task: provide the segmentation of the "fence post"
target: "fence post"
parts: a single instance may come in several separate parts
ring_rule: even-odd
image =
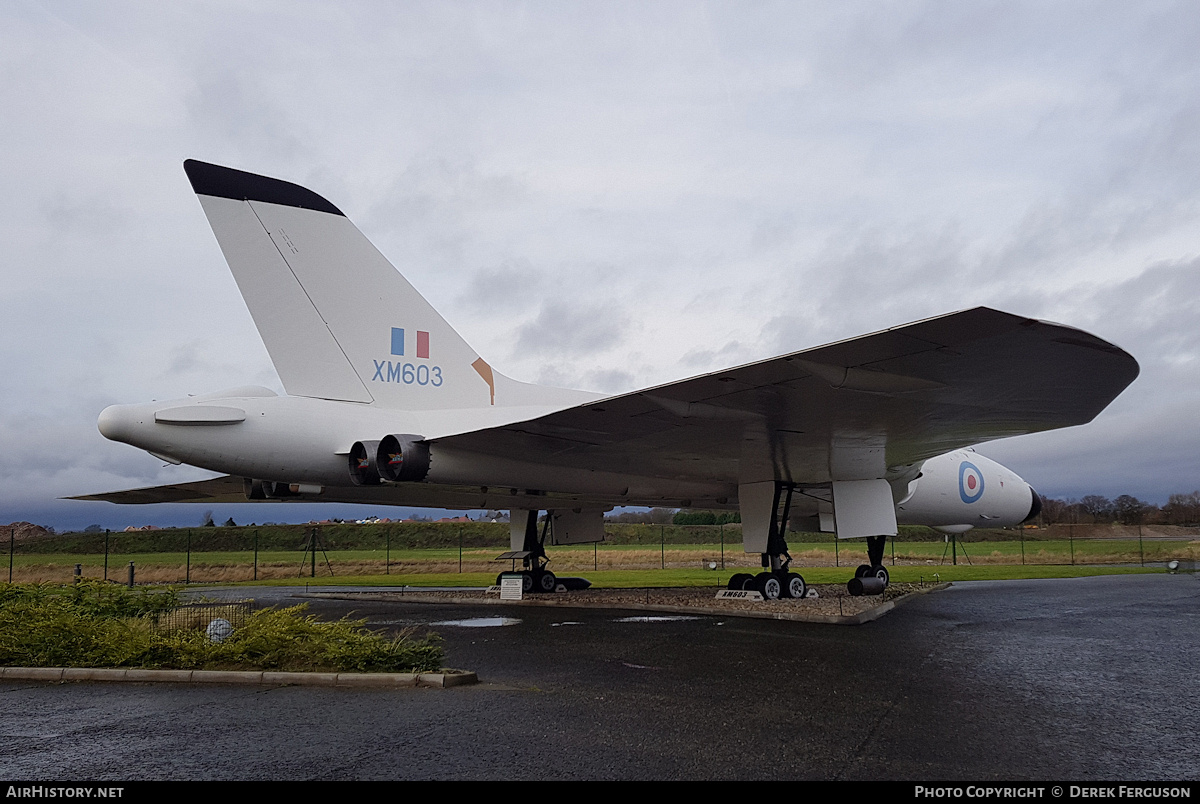
[[[253,580],[257,582],[257,569],[259,545],[259,532],[256,527],[254,538],[254,561]]]
[[[1138,528],[1139,534],[1139,547],[1140,563],[1143,568],[1145,565],[1144,557],[1143,540],[1142,526],[1139,522]]]
[[[390,527],[385,529],[385,575],[390,575]]]
[[[835,549],[835,567],[839,567],[840,565],[839,551],[838,538],[835,531],[833,538]],[[840,600],[839,603],[840,606]]]
[[[1073,544],[1074,537],[1072,528],[1069,539],[1070,555],[1071,566],[1075,565],[1074,549]]]
[[[192,532],[190,527],[187,532],[186,549],[185,583],[185,585],[190,583],[190,563],[191,541]]]
[[[105,539],[104,546],[105,544],[104,557],[104,582],[108,580],[109,539],[110,535],[110,530],[106,528],[105,531]]]
[[[1021,563],[1024,567],[1025,564],[1025,558],[1023,528],[1020,534]]]
[[[720,524],[720,562],[721,570],[724,571],[725,569],[724,550],[723,527],[724,522]]]
[[[463,529],[461,524],[458,529],[458,573],[462,574],[462,561],[463,539]]]
[[[80,582],[82,574],[82,565],[76,562],[74,572],[74,584],[78,585]]]
[[[665,525],[660,525],[660,569],[665,569]]]
[[[128,568],[128,585],[130,589],[134,589],[135,577],[135,566],[133,561],[130,561]]]
[[[15,527],[10,527],[10,556],[8,582],[11,584],[13,579],[13,560],[15,545]]]

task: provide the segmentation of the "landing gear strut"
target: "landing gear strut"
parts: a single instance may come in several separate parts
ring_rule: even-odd
[[[807,592],[807,585],[802,576],[789,570],[791,559],[784,536],[788,520],[794,486],[788,483],[776,482],[772,512],[767,541],[767,551],[761,554],[763,571],[755,575],[740,573],[732,575],[726,588],[733,590],[751,590],[760,592],[764,599],[771,600],[782,598],[804,598]]]
[[[544,543],[550,529],[550,516],[547,517],[539,537],[537,526],[537,510],[527,511],[523,549],[502,554],[498,559],[521,559],[524,567],[522,571],[502,572],[497,576],[496,584],[500,585],[505,577],[520,577],[522,581],[522,593],[553,593],[557,590],[558,581],[554,573],[546,569],[549,561],[544,549]]]

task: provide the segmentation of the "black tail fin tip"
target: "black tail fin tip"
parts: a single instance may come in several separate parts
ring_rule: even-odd
[[[323,197],[297,184],[212,164],[189,159],[184,161],[184,168],[196,194],[237,200],[256,201],[324,212],[345,217],[343,212]]]

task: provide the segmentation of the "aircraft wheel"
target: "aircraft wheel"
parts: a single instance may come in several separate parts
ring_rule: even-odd
[[[539,574],[537,578],[537,588],[539,592],[548,593],[556,592],[557,582],[556,576],[552,572],[546,571]]]
[[[731,576],[727,584],[727,590],[744,590],[746,582],[753,580],[753,576],[746,573],[737,573]]]
[[[495,583],[496,586],[502,586],[502,581],[506,573],[502,572],[497,575]]]
[[[782,593],[782,585],[777,577],[772,573],[760,573],[755,579],[755,587],[762,595],[765,600],[775,600],[779,598]]]
[[[866,577],[873,574],[873,566],[864,563],[856,568],[854,577],[859,578]]]
[[[534,578],[532,573],[528,571],[521,572],[522,582],[522,590],[523,594],[528,594],[533,592],[535,587]]]
[[[807,586],[802,576],[796,573],[788,573],[784,588],[784,596],[797,599],[804,598],[807,590]]]
[[[888,570],[884,566],[880,565],[873,568],[869,574],[884,581],[885,588],[889,584],[890,578]]]

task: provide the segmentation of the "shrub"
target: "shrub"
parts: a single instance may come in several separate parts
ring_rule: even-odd
[[[43,585],[0,585],[0,666],[119,667],[145,667],[187,669],[256,669],[358,672],[401,672],[434,670],[441,666],[444,651],[436,634],[417,637],[412,629],[389,638],[365,629],[366,620],[321,621],[305,613],[306,606],[259,610],[222,643],[212,643],[203,630],[161,631],[154,626],[156,615],[180,604],[178,591],[129,590],[124,587],[93,583],[70,587]]]

